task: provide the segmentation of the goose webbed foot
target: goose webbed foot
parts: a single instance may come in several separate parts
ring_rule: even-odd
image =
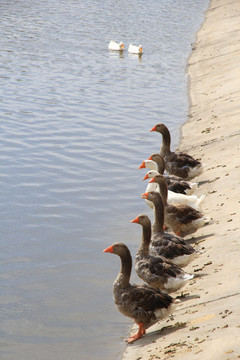
[[[134,335],[130,337],[126,340],[129,343],[131,343],[141,338],[146,332],[146,331],[143,327],[143,323],[140,323],[138,324],[139,326],[138,332]]]

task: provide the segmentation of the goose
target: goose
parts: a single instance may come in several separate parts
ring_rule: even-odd
[[[160,154],[152,154],[148,159],[143,161],[141,165],[137,169],[147,168],[158,171],[158,173],[163,174],[167,182],[168,188],[170,190],[177,193],[182,193],[186,195],[190,195],[198,186],[198,183],[194,183],[189,181],[187,181],[182,178],[172,175],[167,175],[163,173],[165,168],[164,160]],[[162,159],[161,164],[160,162],[160,158]],[[153,159],[154,155],[155,157],[153,161]]]
[[[158,184],[156,183],[151,183],[149,181],[145,190],[145,192],[155,191],[156,192],[160,192],[160,188]],[[148,174],[149,172],[149,179],[153,177],[158,174],[160,174],[155,170],[153,170],[148,172],[143,179],[144,180],[148,178]],[[147,205],[153,209],[154,209],[154,206],[152,202],[146,199],[145,201]]]
[[[110,50],[117,51],[123,51],[124,49],[124,45],[122,41],[118,43],[112,40],[111,40],[108,46],[109,51]]]
[[[167,200],[168,194],[166,181],[163,176],[159,174],[153,177],[149,182],[157,182],[160,187],[160,192],[162,196],[165,209],[165,224],[172,229],[175,234],[183,237],[187,235],[195,232],[201,227],[208,223],[211,219],[203,215],[203,213],[197,210],[192,207],[185,204],[168,204]]]
[[[128,247],[123,243],[115,243],[102,251],[104,252],[112,253],[119,256],[121,260],[121,268],[119,273],[113,284],[114,301],[119,311],[124,315],[133,319],[138,326],[138,331],[135,335],[131,336],[126,340],[129,344],[141,338],[146,332],[148,328],[174,311],[177,301],[167,294],[161,292],[144,284],[130,284],[129,280],[130,280],[132,265],[132,258]]]
[[[165,163],[166,171],[170,174],[172,174],[188,180],[193,178],[199,175],[203,172],[203,165],[199,161],[194,159],[193,157],[186,153],[182,152],[173,152],[170,150],[171,138],[170,133],[167,127],[163,123],[159,123],[153,127],[150,131],[154,131],[158,132],[162,134],[162,143],[160,153],[164,159]]]
[[[184,180],[184,179],[174,175],[165,175],[164,173],[165,167],[165,162],[162,156],[158,153],[154,153],[147,159],[156,162],[157,166],[157,170],[160,174],[164,174],[165,179],[166,179],[169,191],[170,190],[179,193],[184,193],[182,194],[188,195],[192,194],[194,190],[198,187],[198,183]]]
[[[141,54],[143,53],[142,46],[143,45],[136,46],[130,43],[128,48],[128,52],[134,54]]]
[[[205,197],[205,195],[200,195],[202,196],[198,197],[195,195],[187,195],[179,193],[176,193],[168,189],[167,191],[168,199],[168,203],[171,204],[185,204],[190,206],[197,210],[201,210],[201,204]],[[148,186],[147,184],[146,192],[151,191],[155,191],[160,192],[160,189],[157,183],[153,182],[151,183],[149,182]],[[161,175],[156,171],[154,170],[150,170],[145,176],[142,180],[150,179],[157,175]],[[148,201],[147,203],[148,205],[153,208],[153,204],[150,205]]]
[[[196,250],[182,238],[173,234],[164,231],[164,206],[162,198],[160,194],[156,192],[149,192],[147,198],[148,196],[149,201],[152,201],[154,205],[154,223],[152,227],[152,237],[151,234],[151,222],[149,218],[145,214],[145,218],[141,217],[135,219],[135,221],[142,225],[143,229],[143,237],[151,236],[151,240],[149,250],[151,255],[161,255],[168,259],[173,263],[182,268],[186,266],[196,258],[201,252],[198,250]]]
[[[183,287],[186,283],[194,277],[194,276],[187,273],[175,264],[168,259],[161,255],[149,255],[149,247],[151,239],[151,224],[149,218],[145,215],[141,214],[131,221],[131,222],[139,224],[143,226],[142,237],[141,243],[135,257],[135,269],[138,276],[145,282],[150,286],[165,293],[169,293],[174,292],[178,290]]]

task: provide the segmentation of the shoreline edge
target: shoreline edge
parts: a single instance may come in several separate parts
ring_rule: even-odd
[[[196,192],[197,195],[206,194],[202,207],[205,215],[213,219],[210,224],[198,230],[194,237],[185,237],[189,242],[202,250],[202,253],[185,271],[199,275],[184,288],[184,293],[189,294],[189,298],[182,302],[171,318],[158,323],[150,328],[144,337],[126,348],[121,360],[146,360],[161,359],[190,360],[202,358],[206,359],[231,360],[240,358],[240,228],[239,220],[240,208],[240,128],[239,124],[240,112],[240,2],[235,0],[211,0],[205,15],[204,23],[198,32],[193,50],[188,60],[187,72],[189,76],[189,119],[181,128],[182,134],[179,149],[188,152],[205,164],[204,172],[196,180],[201,184]]]

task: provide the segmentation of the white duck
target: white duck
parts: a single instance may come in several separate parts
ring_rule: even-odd
[[[109,51],[110,50],[117,51],[123,51],[124,49],[124,45],[122,41],[120,43],[114,42],[116,41],[111,40],[108,46]]]
[[[201,210],[200,205],[205,197],[205,195],[200,195],[202,196],[198,197],[195,195],[185,195],[180,193],[176,193],[172,191],[168,190],[168,203],[171,204],[184,204],[190,206],[197,210]],[[158,184],[156,183],[148,183],[147,187],[145,192],[155,191],[160,193],[160,188]],[[160,175],[159,174],[156,170],[150,170],[148,172],[142,180],[151,179],[156,175]],[[147,200],[146,199],[146,203],[152,208],[154,208],[153,204]]]
[[[128,48],[128,52],[134,54],[141,54],[143,53],[142,46],[143,45],[136,46],[130,43]]]

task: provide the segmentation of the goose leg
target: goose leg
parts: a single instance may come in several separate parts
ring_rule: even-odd
[[[138,332],[134,335],[128,338],[127,341],[129,343],[131,343],[139,339],[144,335],[146,331],[143,327],[143,323],[140,323],[138,324],[139,326]]]
[[[175,232],[175,233],[177,236],[181,236],[181,230],[182,226],[180,225],[178,230],[176,231]]]

